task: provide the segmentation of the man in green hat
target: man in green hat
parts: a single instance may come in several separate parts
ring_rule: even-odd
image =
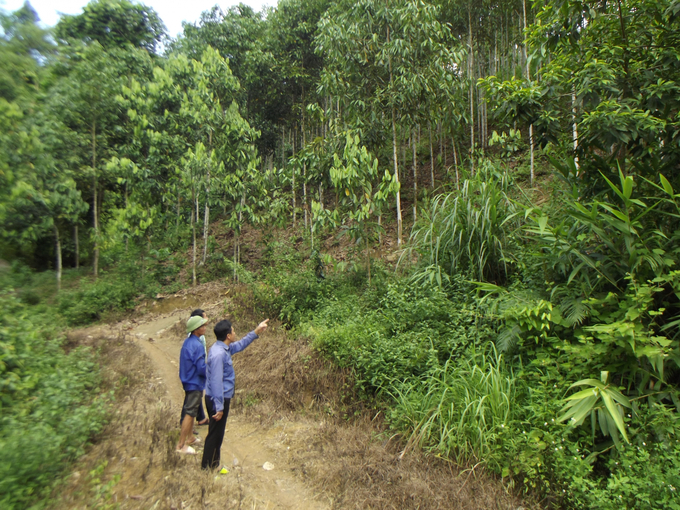
[[[187,322],[186,330],[189,335],[184,342],[180,354],[179,374],[185,393],[182,412],[184,416],[182,423],[179,441],[177,447],[177,452],[187,454],[196,454],[196,450],[187,443],[187,438],[192,435],[194,423],[201,401],[206,380],[205,350],[200,340],[201,336],[205,334],[206,326],[208,319],[200,316],[191,316]],[[197,442],[200,438],[193,438],[192,444]]]

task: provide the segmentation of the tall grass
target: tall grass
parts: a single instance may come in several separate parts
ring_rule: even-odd
[[[481,281],[495,281],[506,276],[508,271],[508,262],[512,259],[510,247],[512,234],[517,225],[516,221],[517,211],[507,194],[510,184],[508,174],[497,170],[491,163],[486,163],[475,176],[464,180],[459,191],[441,194],[434,199],[429,209],[424,211],[411,236],[411,247],[417,251],[426,268],[415,275],[415,279],[442,282],[442,270],[445,279],[457,273],[465,273]]]
[[[397,401],[393,417],[412,432],[407,446],[419,446],[433,450],[446,457],[454,458],[460,463],[483,462],[496,471],[503,465],[504,441],[510,438],[520,418],[518,402],[522,399],[522,386],[511,370],[506,369],[502,355],[491,346],[488,352],[474,355],[465,359],[451,360],[444,365],[433,369],[425,380],[403,386],[396,394]]]

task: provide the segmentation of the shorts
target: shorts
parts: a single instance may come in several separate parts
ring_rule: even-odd
[[[185,391],[185,396],[182,411],[182,415],[188,415],[194,418],[196,418],[203,394],[203,391],[197,390],[192,390],[190,391]]]

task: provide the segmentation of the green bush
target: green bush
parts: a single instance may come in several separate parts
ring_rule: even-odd
[[[403,279],[387,283],[383,289],[358,296],[356,292],[324,298],[318,305],[314,314],[309,316],[301,326],[301,331],[313,338],[314,345],[341,366],[348,366],[354,369],[357,384],[364,390],[370,392],[391,389],[395,382],[417,378],[435,366],[439,366],[452,357],[457,357],[476,341],[480,330],[475,325],[475,311],[467,304],[449,299],[439,288],[415,288],[408,280]]]
[[[5,509],[38,508],[42,498],[52,490],[70,461],[82,454],[89,438],[100,430],[103,424],[107,407],[101,398],[92,398],[99,384],[99,373],[92,350],[78,348],[66,354],[61,348],[62,337],[58,333],[59,319],[52,314],[43,316],[30,312],[15,297],[0,295],[0,306],[3,311],[0,322],[0,506]]]
[[[58,297],[57,308],[60,314],[65,317],[69,325],[83,325],[101,319],[105,313],[115,311],[123,311],[133,307],[135,299],[142,289],[137,281],[113,274],[103,274],[97,281],[89,283],[82,283],[79,289],[61,292]],[[153,293],[153,289],[146,288],[145,291]]]

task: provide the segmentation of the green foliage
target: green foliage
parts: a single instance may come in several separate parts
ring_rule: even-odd
[[[558,418],[559,422],[570,420],[570,424],[577,426],[583,423],[586,418],[590,416],[594,437],[596,417],[603,435],[612,437],[617,444],[619,443],[618,433],[622,435],[626,442],[630,442],[627,436],[623,419],[624,411],[623,407],[630,408],[631,406],[629,399],[607,384],[609,373],[603,372],[600,381],[589,379],[578,381],[571,385],[569,389],[581,386],[588,387],[566,398],[566,404],[562,410],[563,414]]]
[[[607,187],[600,173],[613,180],[617,172],[613,162],[618,161],[626,170],[634,168],[641,175],[652,178],[661,172],[669,175],[678,164],[677,135],[678,87],[680,83],[680,74],[677,62],[679,46],[677,4],[676,0],[622,0],[618,2],[596,2],[591,5],[569,0],[547,1],[536,2],[537,22],[530,28],[529,37],[534,59],[542,64],[541,85],[545,92],[543,104],[551,116],[560,118],[563,126],[573,121],[560,98],[573,94],[572,106],[579,132],[577,152],[583,181],[582,192],[589,193]]]
[[[522,400],[523,385],[505,365],[503,358],[492,349],[488,354],[469,352],[460,360],[451,359],[442,366],[434,366],[422,379],[408,380],[402,385],[397,385],[396,404],[389,419],[398,427],[411,432],[409,443],[429,448],[447,457],[453,457],[460,463],[483,462],[496,472],[500,472],[507,461],[507,449],[506,442],[511,441],[523,416],[521,408],[516,404]]]
[[[411,246],[420,256],[423,267],[413,278],[423,284],[443,284],[452,276],[459,273],[481,281],[498,281],[507,278],[512,260],[513,235],[518,225],[517,217],[518,209],[506,193],[511,185],[509,175],[496,169],[489,163],[478,170],[477,174],[461,182],[461,190],[439,195],[433,200],[429,210],[423,213],[411,236]]]
[[[504,131],[500,134],[494,130],[489,141],[489,146],[499,145],[503,155],[506,157],[512,157],[519,151],[521,144],[521,130],[510,129],[508,133]]]
[[[104,47],[122,47],[130,45],[146,49],[150,51],[155,51],[157,45],[165,36],[165,28],[157,13],[153,9],[142,4],[133,3],[126,0],[92,0],[84,7],[82,15],[66,15],[62,17],[56,28],[56,38],[67,41],[73,39],[88,42],[96,41]]]
[[[263,269],[261,277],[262,281],[254,286],[253,295],[256,304],[267,316],[277,316],[289,327],[297,324],[305,316],[316,309],[323,297],[330,297],[338,285],[333,281],[317,277],[314,261],[302,261],[301,254],[285,243],[272,243],[265,254],[269,262],[268,268]]]
[[[61,293],[58,300],[57,309],[66,319],[70,325],[84,325],[101,319],[107,312],[118,311],[123,311],[131,307],[139,291],[131,280],[126,279],[108,278],[104,277],[96,282],[82,285],[80,289]]]
[[[0,503],[4,509],[26,508],[38,502],[52,490],[68,463],[84,453],[84,448],[89,438],[102,428],[107,408],[106,398],[91,398],[99,382],[99,374],[93,353],[86,349],[76,349],[67,354],[61,349],[62,338],[58,332],[59,321],[53,316],[31,313],[13,297],[3,294],[0,298],[0,306],[3,312],[0,322],[0,448],[3,456],[0,465]]]
[[[387,283],[385,287],[359,301],[354,292],[348,292],[344,297],[336,291],[332,297],[321,302],[314,313],[301,328],[314,338],[314,345],[344,367],[352,367],[358,386],[367,393],[392,391],[392,387],[400,381],[420,377],[433,367],[445,363],[452,356],[457,356],[477,340],[479,333],[475,323],[474,309],[462,301],[456,302],[449,300],[443,292],[436,288],[415,288],[406,280]]]

